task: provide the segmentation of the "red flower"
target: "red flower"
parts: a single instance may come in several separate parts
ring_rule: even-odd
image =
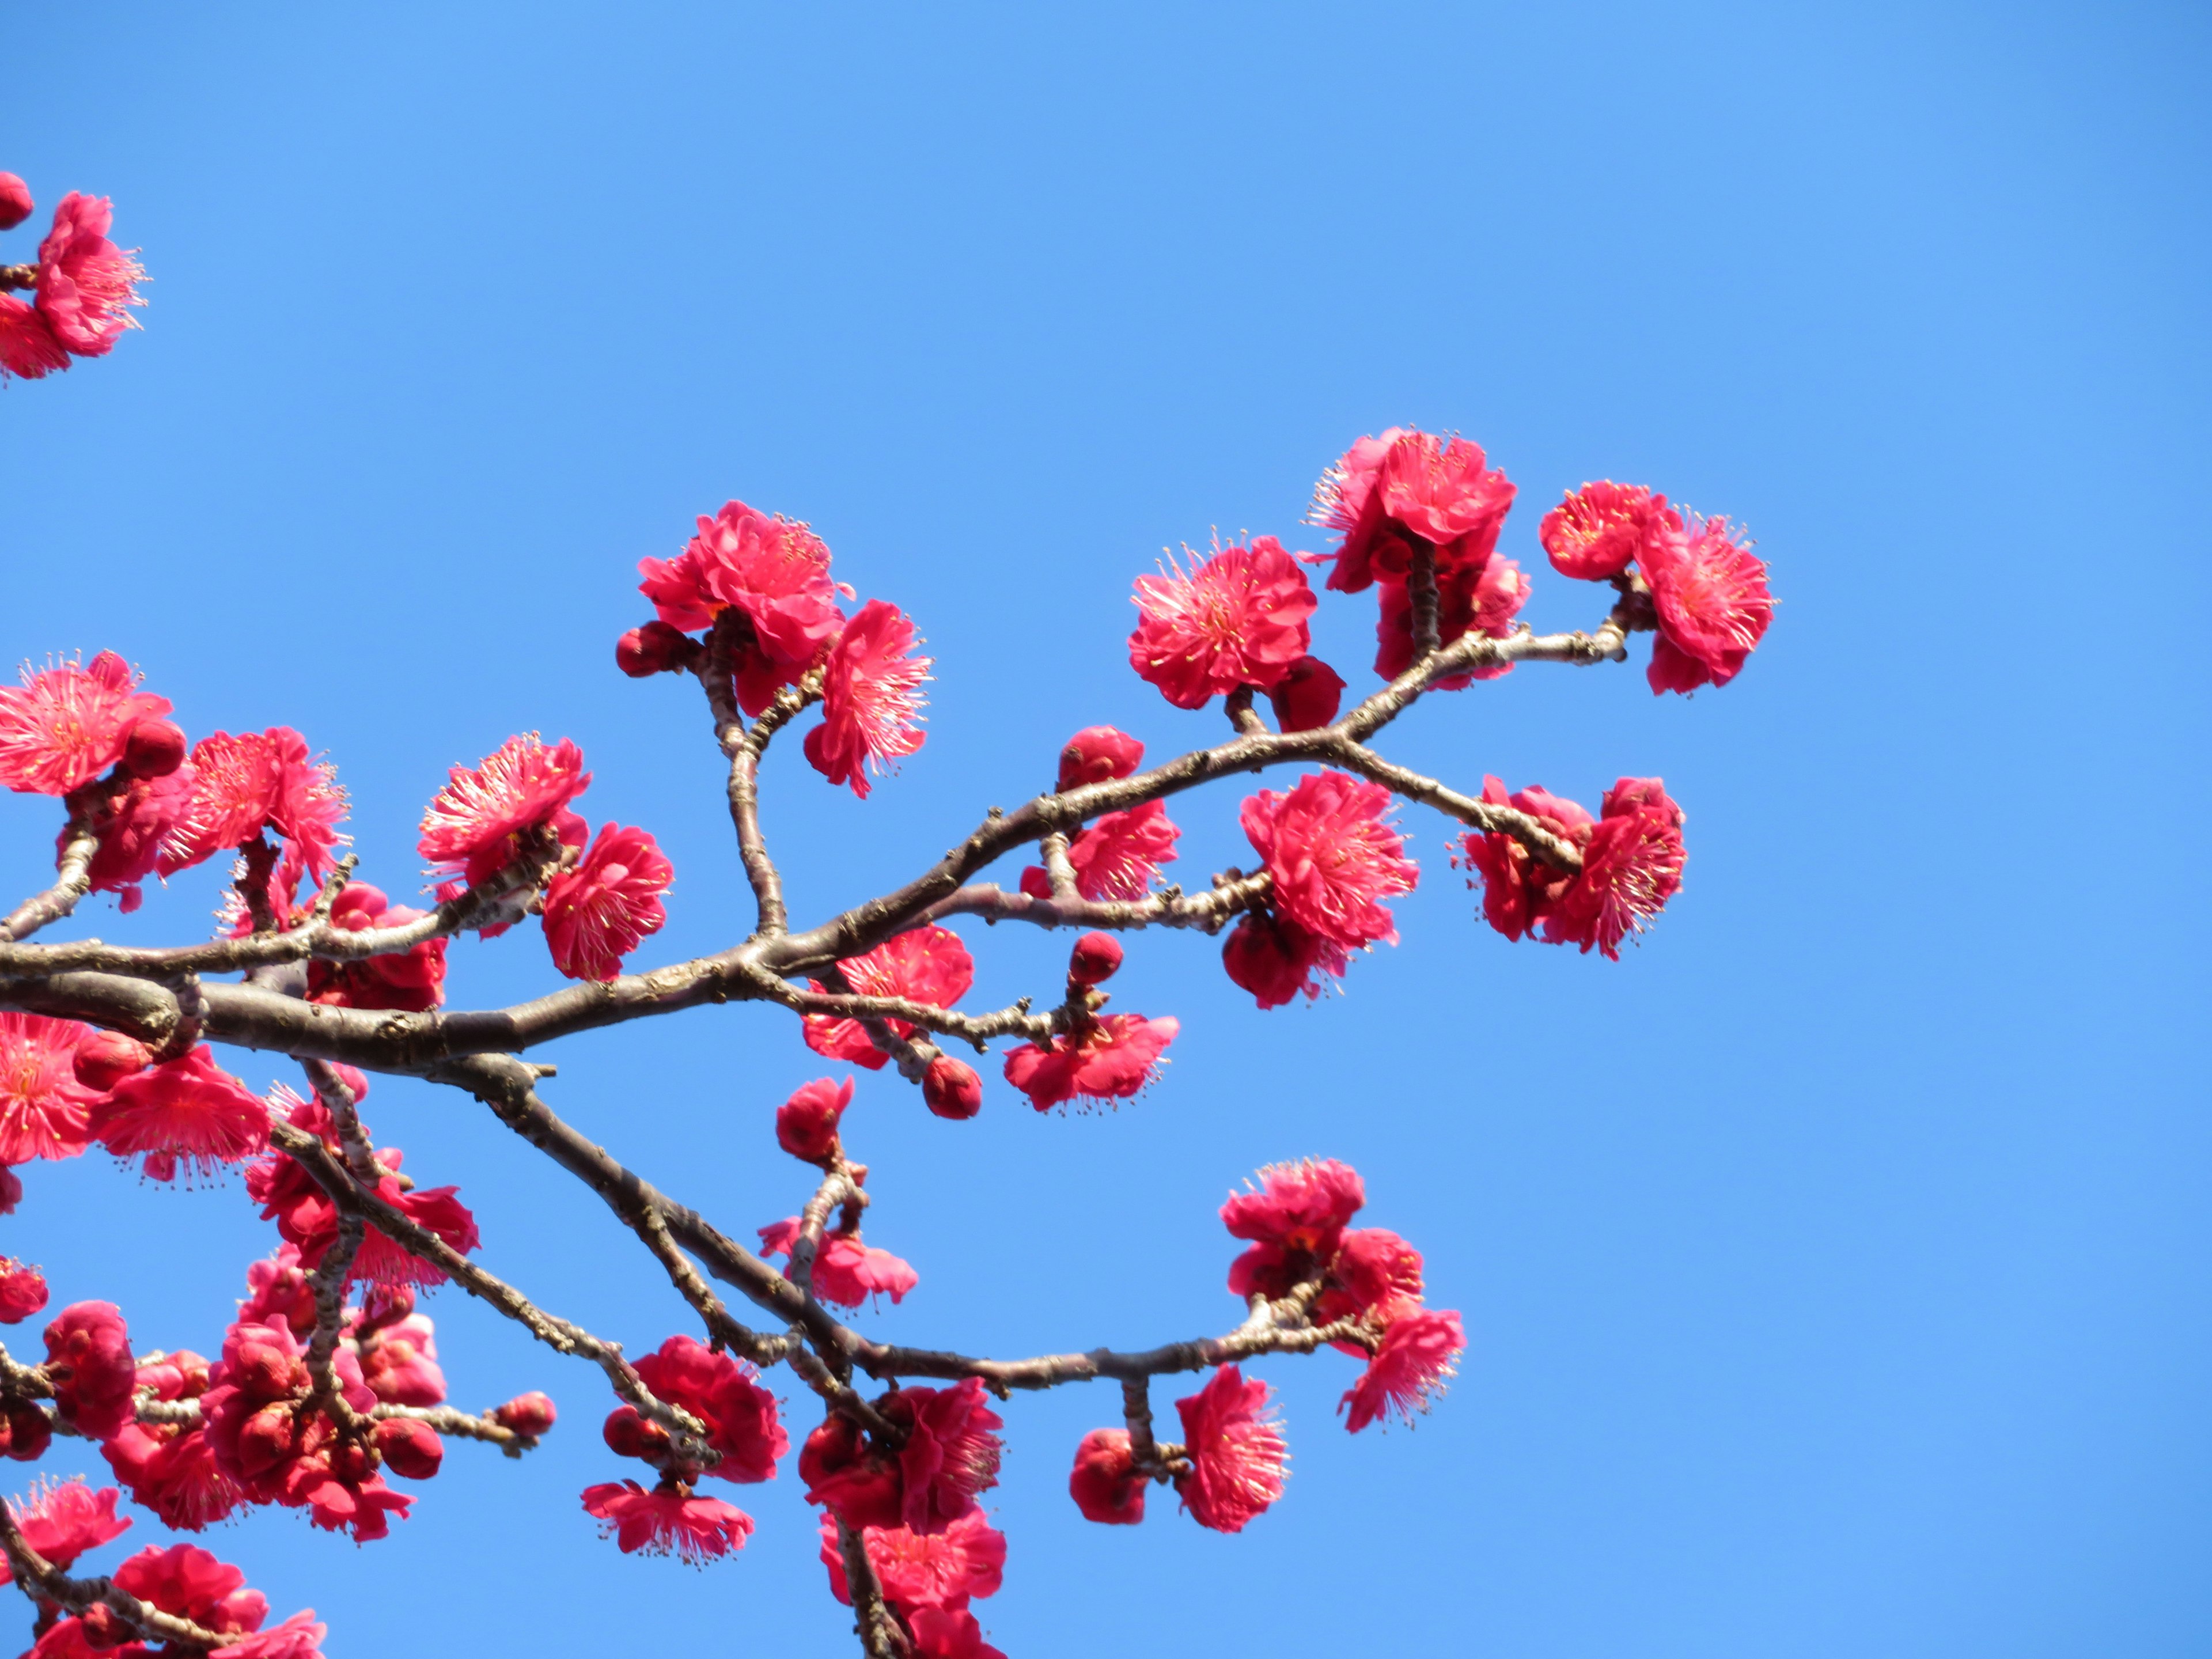
[[[750,1516],[726,1502],[693,1496],[679,1483],[663,1481],[649,1492],[633,1480],[588,1486],[582,1494],[583,1508],[603,1522],[602,1536],[615,1536],[623,1553],[673,1554],[696,1566],[742,1547],[754,1526]]]
[[[828,1157],[837,1143],[839,1121],[853,1097],[854,1081],[849,1075],[841,1084],[826,1078],[803,1084],[775,1113],[777,1142],[782,1150],[804,1161],[817,1163]]]
[[[923,1607],[957,1610],[966,1608],[971,1599],[994,1595],[1001,1586],[1007,1541],[978,1510],[973,1510],[934,1534],[920,1534],[903,1527],[869,1527],[860,1529],[864,1546],[886,1599],[904,1615]],[[842,1604],[850,1605],[850,1594],[836,1519],[826,1513],[820,1522],[821,1558],[828,1568],[831,1594]]]
[[[1354,1433],[1395,1410],[1409,1425],[1415,1412],[1426,1410],[1431,1397],[1453,1372],[1455,1362],[1466,1346],[1460,1315],[1454,1311],[1422,1311],[1401,1317],[1389,1326],[1380,1346],[1358,1383],[1342,1397],[1339,1410],[1348,1409],[1346,1429]]]
[[[1647,677],[1655,694],[1670,690],[1686,693],[1705,684],[1724,685],[1738,673],[1771,623],[1773,608],[1765,562],[1754,556],[1724,517],[1702,520],[1692,515],[1686,524],[1676,522],[1646,538],[1638,562],[1651,592],[1659,632]]]
[[[0,1164],[18,1164],[37,1158],[60,1159],[79,1155],[89,1142],[88,1115],[97,1094],[77,1081],[73,1063],[80,1043],[91,1033],[77,1023],[11,1012],[0,1012]]]
[[[1516,562],[1490,555],[1478,565],[1455,565],[1438,570],[1438,641],[1447,645],[1473,631],[1500,641],[1513,635],[1515,618],[1528,597],[1529,582]],[[1378,675],[1393,679],[1413,665],[1416,659],[1410,594],[1406,583],[1385,581],[1379,589],[1378,649],[1374,666]],[[1477,679],[1495,679],[1510,672],[1513,664],[1504,661],[1436,680],[1437,690],[1457,690]]]
[[[307,969],[307,1000],[320,1005],[419,1013],[443,1004],[448,940],[441,936],[423,940],[404,951],[349,960],[312,959]],[[341,890],[330,912],[331,925],[344,932],[359,932],[401,927],[421,920],[426,913],[407,906],[393,906],[380,889],[363,883],[349,883]]]
[[[1137,1014],[1109,1014],[1092,1019],[1079,1035],[1056,1036],[1048,1046],[1025,1043],[1007,1053],[1005,1062],[1006,1080],[1029,1096],[1035,1109],[1041,1111],[1079,1098],[1102,1102],[1133,1097],[1152,1081],[1154,1068],[1180,1029],[1176,1017],[1146,1018]]]
[[[698,532],[675,561],[641,560],[640,590],[655,604],[660,620],[684,632],[705,629],[722,610],[735,605],[748,619],[750,637],[741,641],[734,665],[738,701],[748,714],[762,713],[781,687],[793,683],[814,664],[840,622],[829,550],[805,524],[762,514],[741,502],[731,501],[714,519],[699,518]]]
[[[1424,1291],[1423,1261],[1420,1253],[1400,1236],[1384,1228],[1346,1230],[1328,1270],[1328,1285],[1312,1306],[1313,1322],[1325,1326],[1347,1317],[1364,1316],[1381,1328],[1419,1310]]]
[[[863,956],[842,960],[839,964],[854,994],[901,998],[949,1009],[973,982],[973,959],[956,933],[933,925],[896,934]],[[858,1020],[819,1014],[804,1017],[803,1036],[809,1048],[830,1059],[847,1061],[874,1071],[886,1061]],[[899,1036],[912,1036],[915,1027],[894,1018],[886,1022]],[[817,993],[829,989],[818,981],[810,981]]]
[[[95,1300],[71,1304],[47,1326],[44,1334],[48,1355],[46,1367],[58,1416],[92,1439],[106,1439],[132,1420],[136,1370],[124,1317],[113,1304]]]
[[[345,1340],[357,1357],[364,1382],[381,1402],[421,1407],[441,1406],[447,1398],[446,1382],[437,1359],[434,1321],[414,1310],[414,1293],[409,1287],[377,1285],[370,1288],[362,1308],[349,1314]]]
[[[1109,726],[1085,727],[1068,741],[1060,754],[1056,788],[1059,792],[1132,775],[1141,763],[1145,746],[1140,741]]]
[[[234,735],[216,732],[194,746],[191,756],[192,793],[182,819],[162,848],[156,867],[164,877],[203,861],[217,851],[240,847],[270,827],[301,850],[308,873],[319,884],[335,868],[337,846],[343,839],[335,828],[348,810],[345,792],[335,781],[334,768],[311,761],[305,738],[289,727]]]
[[[1290,664],[1282,680],[1268,693],[1281,732],[1289,732],[1322,728],[1335,721],[1346,684],[1323,659],[1308,654]]]
[[[1113,977],[1124,962],[1124,949],[1111,934],[1095,929],[1080,936],[1070,951],[1068,977],[1079,985],[1096,986]]]
[[[1414,540],[1425,540],[1436,549],[1438,572],[1453,566],[1479,567],[1488,558],[1516,492],[1501,472],[1489,468],[1481,447],[1461,438],[1444,440],[1416,429],[1391,428],[1377,438],[1362,438],[1317,483],[1310,521],[1340,532],[1344,540],[1336,553],[1309,556],[1314,561],[1334,560],[1328,587],[1349,593],[1362,591],[1377,579],[1404,581]]]
[[[1239,818],[1250,842],[1267,861],[1278,909],[1308,932],[1349,951],[1376,942],[1397,942],[1392,915],[1376,900],[1412,890],[1418,880],[1418,866],[1402,857],[1403,839],[1382,817],[1394,799],[1386,787],[1334,771],[1304,776],[1288,794],[1262,790],[1243,802]]]
[[[1233,982],[1255,995],[1259,1008],[1267,1010],[1291,1001],[1302,992],[1310,1000],[1320,996],[1322,988],[1320,972],[1341,976],[1349,961],[1341,947],[1310,933],[1296,923],[1262,910],[1246,913],[1224,943],[1224,968]]]
[[[177,831],[188,813],[197,779],[193,767],[186,763],[158,778],[131,777],[98,804],[89,823],[99,843],[88,869],[90,891],[118,893],[119,909],[126,915],[138,908],[143,898],[139,884],[158,870],[164,846]],[[72,832],[66,827],[57,836],[57,854]]]
[[[563,831],[562,842],[580,841],[582,826],[568,807],[588,787],[592,775],[582,770],[581,750],[566,738],[550,749],[533,733],[512,737],[474,769],[453,767],[447,782],[425,811],[417,848],[438,875],[460,875],[471,885],[488,878],[507,866],[520,849],[517,838],[525,832],[549,823]]]
[[[170,1528],[196,1532],[228,1516],[245,1498],[238,1484],[218,1466],[204,1426],[131,1422],[101,1444],[101,1454],[137,1503],[154,1511]],[[137,1368],[137,1387],[155,1387],[156,1398],[165,1401],[203,1397],[210,1382],[207,1362],[186,1352],[169,1358],[171,1363],[143,1364]]]
[[[88,665],[63,664],[33,673],[26,670],[21,687],[0,687],[0,781],[12,791],[62,796],[94,780],[122,759],[140,722],[163,722],[173,706],[166,698],[135,690],[137,678],[122,657],[104,650]]]
[[[315,1620],[312,1608],[292,1615],[281,1625],[245,1638],[222,1650],[228,1659],[324,1659],[319,1645],[327,1634],[327,1626]]]
[[[1680,527],[1680,519],[1668,506],[1666,497],[1638,485],[1621,485],[1608,480],[1588,483],[1568,495],[1541,520],[1539,538],[1555,568],[1566,577],[1601,581],[1620,574],[1642,551],[1648,538],[1663,526]]]
[[[1067,853],[1076,877],[1077,890],[1085,900],[1136,900],[1144,896],[1164,864],[1176,860],[1175,845],[1182,831],[1167,818],[1164,802],[1154,799],[1127,811],[1107,813],[1073,838]]]
[[[1002,1449],[998,1432],[1004,1421],[988,1407],[981,1381],[969,1376],[950,1389],[910,1388],[898,1390],[885,1410],[909,1425],[907,1442],[899,1455],[904,1526],[916,1534],[937,1534],[975,1509],[975,1495],[997,1484]]]
[[[1221,1219],[1231,1236],[1253,1243],[1231,1267],[1228,1287],[1241,1298],[1261,1293],[1277,1298],[1315,1276],[1336,1257],[1350,1219],[1364,1204],[1364,1184],[1356,1171],[1335,1159],[1307,1160],[1296,1164],[1269,1165],[1258,1171],[1259,1188],[1231,1195],[1220,1210]]]
[[[579,865],[554,876],[545,891],[543,921],[554,963],[569,978],[609,981],[621,974],[623,957],[636,948],[643,937],[661,929],[666,915],[659,896],[672,884],[672,866],[647,830],[605,824]]]
[[[914,1659],[1007,1659],[1004,1652],[982,1639],[980,1624],[971,1611],[923,1607],[915,1610],[908,1621],[912,1632]]]
[[[906,1261],[884,1250],[864,1245],[856,1236],[834,1232],[825,1234],[817,1251],[811,1279],[814,1293],[820,1300],[856,1309],[877,1294],[889,1294],[895,1305],[918,1284],[918,1273]],[[801,1218],[793,1217],[758,1230],[763,1256],[792,1256],[801,1230]]]
[[[40,313],[32,305],[10,295],[0,294],[0,383],[11,375],[32,380],[70,366],[71,358]]]
[[[1131,665],[1177,708],[1197,709],[1212,697],[1249,684],[1265,690],[1281,682],[1291,663],[1307,653],[1310,617],[1316,603],[1304,572],[1274,537],[1258,537],[1249,548],[1231,545],[1195,565],[1188,575],[1174,563],[1164,574],[1137,578],[1135,600],[1141,619],[1129,640]]]
[[[976,1116],[981,1106],[981,1079],[972,1066],[950,1056],[940,1054],[927,1068],[922,1084],[925,1103],[932,1114],[948,1120],[963,1121]]]
[[[1504,834],[1469,832],[1462,842],[1466,862],[1483,878],[1485,917],[1495,929],[1513,940],[1534,932],[1547,943],[1577,945],[1617,960],[1620,944],[1632,932],[1639,932],[1680,888],[1685,854],[1680,832],[1683,815],[1657,780],[1620,779],[1604,798],[1602,819],[1593,820],[1584,809],[1535,787],[1508,796],[1502,783],[1492,775],[1485,779],[1484,799],[1529,812],[1581,849],[1584,864],[1580,872],[1562,872],[1536,860],[1520,842]]]
[[[112,1540],[131,1527],[133,1522],[113,1513],[121,1492],[112,1487],[94,1492],[81,1478],[58,1483],[41,1483],[27,1499],[9,1501],[8,1510],[27,1545],[51,1565],[65,1569],[84,1553]],[[8,1562],[0,1556],[0,1585],[13,1582]]]
[[[111,1577],[116,1587],[169,1613],[224,1634],[242,1634],[258,1630],[268,1614],[265,1596],[245,1588],[245,1572],[194,1546],[178,1544],[168,1547],[149,1547],[120,1564]]]
[[[10,1257],[0,1256],[0,1323],[16,1324],[42,1310],[49,1300],[48,1288],[40,1268]]]
[[[1190,1471],[1176,1480],[1185,1506],[1200,1524],[1225,1533],[1237,1533],[1282,1495],[1286,1474],[1287,1446],[1277,1419],[1265,1410],[1272,1390],[1261,1381],[1245,1382],[1236,1365],[1221,1367],[1198,1394],[1176,1401]]]
[[[211,1048],[199,1043],[181,1058],[125,1076],[107,1097],[91,1107],[89,1133],[118,1158],[144,1154],[143,1172],[150,1179],[173,1181],[179,1161],[204,1177],[222,1163],[236,1163],[263,1152],[268,1145],[268,1110],[262,1099],[216,1065]]]
[[[780,1423],[775,1397],[756,1380],[757,1374],[729,1356],[710,1350],[690,1338],[676,1334],[635,1363],[639,1376],[655,1395],[690,1413],[706,1426],[708,1441],[722,1456],[707,1473],[736,1482],[759,1482],[775,1478],[777,1462],[788,1449],[787,1436]]]
[[[74,355],[88,356],[106,355],[125,327],[133,325],[128,308],[144,304],[134,285],[144,276],[143,267],[107,238],[112,218],[110,199],[70,192],[58,205],[51,229],[40,246],[36,307],[57,339]]]
[[[803,747],[807,758],[832,784],[848,784],[863,799],[871,793],[867,773],[886,771],[888,764],[920,750],[927,736],[915,725],[921,702],[919,689],[933,659],[912,655],[916,641],[914,622],[887,602],[871,599],[844,629],[829,653],[823,677],[823,723],[808,732]]]
[[[1128,1432],[1121,1429],[1097,1429],[1086,1435],[1078,1449],[1069,1481],[1069,1492],[1085,1519],[1103,1524],[1137,1524],[1144,1518],[1147,1480],[1135,1469]]]
[[[848,1418],[835,1411],[805,1438],[798,1462],[799,1476],[805,1485],[805,1501],[826,1507],[851,1528],[895,1527],[903,1524],[902,1477],[897,1455],[875,1443]],[[902,1419],[911,1414],[894,1394],[883,1405]]]
[[[20,1180],[5,1164],[0,1164],[0,1215],[12,1214],[21,1201],[23,1191]]]

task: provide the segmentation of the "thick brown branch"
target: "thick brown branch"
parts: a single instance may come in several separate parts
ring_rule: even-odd
[[[82,1613],[96,1604],[104,1604],[135,1633],[151,1639],[218,1650],[242,1639],[240,1635],[222,1635],[151,1606],[115,1586],[106,1577],[75,1579],[39,1555],[27,1545],[6,1504],[0,1504],[0,1553],[4,1553],[15,1580],[23,1589],[74,1613]]]

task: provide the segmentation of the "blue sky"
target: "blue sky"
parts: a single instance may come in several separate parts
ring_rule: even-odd
[[[747,924],[696,686],[618,677],[611,641],[645,615],[632,569],[730,496],[812,520],[849,580],[912,611],[938,658],[928,746],[863,805],[776,753],[766,818],[802,919],[884,887],[1044,780],[1066,734],[1104,720],[1169,752],[1215,738],[1127,672],[1128,584],[1167,544],[1297,527],[1313,477],[1354,436],[1404,422],[1476,437],[1522,489],[1505,544],[1534,569],[1538,627],[1594,620],[1591,596],[1540,565],[1540,508],[1585,477],[1633,478],[1751,526],[1783,603],[1765,649],[1724,692],[1656,701],[1636,670],[1530,670],[1424,708],[1390,733],[1394,756],[1469,784],[1488,770],[1591,800],[1619,775],[1661,775],[1690,812],[1687,889],[1618,965],[1496,938],[1443,856],[1448,825],[1407,812],[1425,877],[1385,950],[1321,1007],[1257,1013],[1200,939],[1139,941],[1115,1005],[1183,1019],[1166,1081],[1116,1114],[1039,1117],[996,1081],[975,1124],[940,1124],[900,1085],[863,1078],[849,1139],[875,1170],[870,1237],[916,1263],[921,1288],[873,1328],[998,1353],[1156,1342],[1233,1324],[1216,1204],[1261,1163],[1317,1153],[1351,1160],[1473,1337],[1457,1386],[1418,1431],[1347,1437],[1331,1418],[1350,1361],[1273,1362],[1296,1457],[1289,1496],[1239,1538],[1206,1534],[1162,1503],[1141,1529],[1085,1527],[1063,1493],[1074,1442],[1116,1408],[1099,1389],[1018,1401],[994,1517],[1012,1538],[1006,1590],[977,1610],[1008,1653],[1470,1651],[1504,1657],[2197,1655],[2212,1647],[2212,1139],[2203,1083],[2205,656],[2196,627],[2207,477],[2207,27],[2183,6],[936,9],[393,6],[370,10],[80,8],[14,21],[0,160],[38,192],[104,191],[154,276],[144,326],[105,362],[0,393],[4,652],[123,651],[197,732],[290,722],[339,763],[368,879],[411,890],[413,822],[445,771],[522,729],[575,737],[595,767],[588,811],[655,830],[680,872],[656,961],[720,947]],[[794,1477],[744,1494],[761,1524],[744,1554],[700,1575],[599,1542],[574,1494],[623,1471],[598,1443],[601,1385],[449,1292],[433,1304],[459,1403],[546,1387],[563,1423],[521,1466],[457,1446],[407,1524],[361,1553],[277,1511],[213,1540],[283,1611],[319,1608],[334,1658],[391,1650],[840,1651]],[[556,1108],[738,1235],[797,1209],[805,1173],[772,1149],[771,1108],[821,1066],[780,1015],[736,1008],[561,1045]],[[210,1348],[267,1234],[238,1190],[151,1192],[96,1158],[35,1170],[0,1249],[43,1260],[61,1299],[114,1298],[143,1343]],[[635,1350],[690,1324],[629,1236],[467,1100],[392,1081],[368,1102],[378,1133],[477,1205],[492,1267]],[[456,1001],[510,1001],[554,981],[534,940],[455,947]],[[127,922],[94,905],[79,930],[150,941],[203,933],[217,872],[197,872]],[[1049,990],[1063,943],[979,937],[979,1005]],[[1232,793],[1179,805],[1192,875],[1243,856]],[[52,802],[2,799],[0,852],[28,891],[57,823]],[[1364,668],[1370,601],[1328,600],[1318,648]]]

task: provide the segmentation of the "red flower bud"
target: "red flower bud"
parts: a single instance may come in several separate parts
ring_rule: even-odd
[[[1079,1447],[1069,1482],[1069,1492],[1081,1513],[1090,1521],[1105,1524],[1135,1524],[1144,1518],[1146,1480],[1135,1470],[1127,1431],[1102,1428],[1088,1434]]]
[[[794,1157],[815,1164],[829,1157],[836,1145],[841,1115],[852,1099],[854,1083],[849,1074],[840,1085],[824,1078],[801,1085],[777,1111],[775,1121],[778,1146]]]
[[[942,1054],[930,1063],[923,1081],[924,1101],[931,1112],[941,1117],[954,1120],[971,1119],[981,1110],[982,1086],[977,1072],[964,1062]]]
[[[174,722],[163,719],[141,720],[131,730],[120,761],[123,769],[137,777],[149,780],[166,776],[176,771],[184,761],[187,748],[185,733]]]
[[[555,1424],[557,1414],[554,1402],[544,1393],[534,1391],[519,1395],[490,1412],[491,1419],[516,1435],[534,1438],[544,1435]]]
[[[1116,939],[1104,932],[1091,931],[1078,939],[1071,953],[1068,973],[1071,981],[1091,987],[1109,979],[1124,962],[1124,950]]]
[[[228,1371],[228,1378],[250,1400],[265,1403],[289,1400],[302,1391],[310,1381],[305,1363],[275,1345],[248,1340],[239,1344]]]
[[[443,1445],[441,1437],[427,1424],[414,1419],[393,1418],[379,1422],[373,1431],[372,1439],[385,1464],[395,1474],[408,1480],[428,1480],[437,1475],[442,1461]]]
[[[607,1445],[618,1455],[649,1461],[665,1452],[671,1438],[665,1430],[643,1418],[635,1408],[624,1404],[610,1413],[603,1426],[603,1437]]]
[[[44,1411],[28,1400],[10,1403],[5,1413],[6,1436],[5,1455],[18,1461],[34,1462],[45,1454],[52,1437],[52,1423]]]
[[[39,1267],[0,1255],[0,1323],[15,1324],[41,1311],[48,1302],[48,1287]]]
[[[73,1060],[76,1079],[86,1087],[106,1094],[125,1077],[140,1071],[152,1061],[151,1049],[119,1032],[99,1030],[81,1042]]]
[[[654,620],[626,632],[618,639],[616,653],[617,665],[624,674],[633,678],[645,678],[684,665],[690,659],[695,648],[690,638],[667,623]]]
[[[240,1472],[248,1480],[258,1480],[290,1461],[295,1449],[295,1423],[289,1405],[271,1404],[255,1413],[239,1430],[237,1456]]]
[[[29,218],[33,210],[33,200],[27,184],[21,178],[10,173],[0,173],[0,230],[13,229]]]
[[[1136,770],[1145,752],[1142,742],[1110,726],[1100,726],[1084,729],[1071,738],[1061,752],[1057,788],[1063,792],[1083,785],[1127,777]]]
[[[1334,722],[1339,711],[1346,683],[1326,662],[1307,654],[1290,664],[1282,680],[1268,692],[1281,732],[1289,732],[1320,728]]]

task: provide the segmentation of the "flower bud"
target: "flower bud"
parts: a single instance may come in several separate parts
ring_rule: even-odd
[[[533,1438],[544,1436],[555,1424],[557,1414],[554,1402],[544,1392],[533,1391],[519,1395],[489,1413],[491,1419],[516,1435]]]
[[[21,1199],[22,1190],[20,1180],[10,1169],[0,1165],[0,1215],[12,1214]]]
[[[27,184],[21,178],[11,173],[0,173],[0,230],[13,229],[29,218],[33,210],[33,200]]]
[[[375,1464],[368,1447],[351,1437],[331,1446],[326,1462],[331,1474],[338,1480],[358,1482],[368,1479],[375,1471]]]
[[[618,639],[616,654],[618,667],[627,676],[641,678],[684,665],[695,650],[691,641],[681,632],[665,622],[655,620],[626,632]]]
[[[801,1085],[777,1111],[775,1121],[777,1141],[781,1148],[796,1158],[814,1164],[827,1158],[836,1146],[841,1115],[852,1099],[854,1083],[849,1074],[841,1085],[823,1078]]]
[[[1085,728],[1070,739],[1061,752],[1057,788],[1061,791],[1131,775],[1141,763],[1145,747],[1140,741],[1107,725]]]
[[[1135,1468],[1127,1431],[1102,1428],[1088,1434],[1079,1447],[1069,1481],[1069,1492],[1085,1519],[1103,1524],[1134,1524],[1143,1520],[1146,1482]]]
[[[16,1324],[42,1310],[48,1302],[48,1287],[39,1268],[9,1257],[0,1256],[0,1323]]]
[[[132,729],[119,763],[126,772],[143,779],[155,779],[173,774],[184,762],[187,746],[185,733],[178,725],[165,719],[141,720]]]
[[[981,1078],[973,1067],[951,1056],[940,1055],[929,1065],[923,1081],[924,1100],[930,1112],[951,1121],[973,1118],[981,1109],[982,1093]]]
[[[1079,938],[1071,953],[1068,973],[1069,979],[1079,985],[1095,986],[1111,977],[1121,965],[1124,957],[1123,947],[1110,934],[1093,930]]]
[[[443,1458],[443,1440],[428,1424],[414,1419],[392,1418],[379,1422],[373,1431],[373,1443],[384,1462],[394,1474],[409,1480],[426,1480],[437,1475]]]
[[[618,1455],[650,1461],[665,1452],[671,1440],[666,1430],[642,1417],[633,1407],[623,1405],[611,1412],[603,1426],[603,1437],[607,1445]]]
[[[301,1392],[310,1380],[304,1363],[279,1346],[248,1339],[240,1343],[228,1370],[228,1378],[250,1400],[266,1402],[288,1400]]]
[[[1308,654],[1290,664],[1282,680],[1268,694],[1281,731],[1285,733],[1320,728],[1334,722],[1339,711],[1346,683],[1325,661]]]
[[[379,1284],[372,1284],[364,1293],[362,1314],[354,1333],[357,1339],[398,1323],[413,1314],[416,1305],[415,1291],[410,1286]]]
[[[237,1456],[240,1473],[249,1480],[259,1479],[291,1460],[295,1448],[295,1424],[289,1406],[272,1403],[254,1413],[239,1430]]]
[[[5,1455],[20,1462],[34,1462],[44,1455],[52,1437],[52,1425],[46,1413],[31,1401],[18,1401],[9,1404],[4,1414],[9,1435]]]
[[[76,1078],[82,1085],[104,1094],[112,1090],[125,1077],[140,1071],[152,1061],[152,1050],[120,1032],[99,1030],[80,1042],[73,1061]]]

